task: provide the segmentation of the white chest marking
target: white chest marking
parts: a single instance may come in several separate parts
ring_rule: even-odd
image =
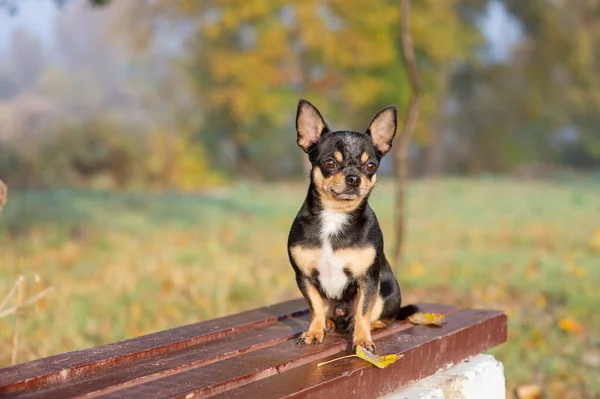
[[[320,235],[322,244],[320,257],[317,263],[317,269],[319,272],[319,281],[322,288],[326,295],[331,299],[336,299],[340,298],[348,282],[348,278],[344,272],[345,265],[346,260],[341,256],[336,256],[333,251],[330,239],[330,237],[339,233],[344,225],[348,223],[348,214],[324,210],[320,215],[322,225]]]

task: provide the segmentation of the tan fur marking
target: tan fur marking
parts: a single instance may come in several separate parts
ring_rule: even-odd
[[[345,190],[346,186],[345,177],[343,173],[339,172],[323,180],[325,184],[331,191],[336,192],[342,192]]]
[[[365,152],[363,152],[361,156],[361,161],[363,164],[366,163],[369,158],[369,155]]]
[[[311,321],[308,331],[307,331],[300,336],[304,339],[304,343],[311,344],[315,338],[320,344],[323,339],[326,326],[326,312],[324,300],[323,298],[315,287],[307,281],[305,281],[307,289],[307,294],[312,306]]]
[[[321,252],[320,248],[311,248],[300,246],[293,246],[290,251],[293,258],[296,264],[301,271],[307,276],[311,276],[313,272],[317,265]]]
[[[330,300],[324,297],[322,297],[323,302],[323,306],[326,318],[331,319],[335,318],[334,317],[335,306],[334,305]]]
[[[333,253],[337,259],[342,259],[343,264],[348,268],[352,275],[356,277],[364,275],[367,268],[373,264],[376,254],[375,247],[357,248],[353,248],[351,247],[337,250]]]
[[[371,330],[371,317],[374,301],[372,301],[369,309],[363,315],[363,310],[365,298],[363,289],[360,286],[357,293],[359,298],[355,314],[355,326],[353,338],[353,346],[367,346],[372,345]]]
[[[314,183],[321,197],[326,197],[326,193],[323,190],[324,181],[325,179],[320,169],[320,168],[315,166],[312,170]]]
[[[319,167],[313,167],[313,179],[318,192],[320,196],[321,203],[325,209],[338,212],[350,212],[354,210],[361,204],[363,197],[371,191],[376,179],[370,180],[361,174],[361,179],[360,194],[356,199],[350,200],[343,200],[335,198],[335,192],[340,193],[344,191],[346,186],[344,173],[339,172],[328,178],[324,177]]]
[[[377,329],[381,329],[385,328],[393,323],[393,320],[377,320],[379,321],[372,322],[371,325],[371,331],[373,331]]]
[[[325,315],[326,313],[324,299],[313,284],[306,282],[307,286],[307,293],[312,305],[312,312],[313,320],[311,320],[311,326],[314,319],[322,319],[323,326],[325,322]]]
[[[371,328],[370,326],[371,331],[384,328],[392,324],[393,320],[387,320],[380,319],[383,309],[384,305],[384,301],[379,294],[378,294],[372,309],[371,316]]]
[[[371,317],[371,321],[372,323],[380,319],[381,314],[383,310],[384,302],[378,292],[375,302],[373,306]]]
[[[342,163],[343,161],[343,156],[341,152],[337,151],[333,153],[334,160],[335,159],[338,163]]]
[[[331,332],[335,330],[335,323],[333,319],[329,318],[327,318],[326,321],[326,332]]]

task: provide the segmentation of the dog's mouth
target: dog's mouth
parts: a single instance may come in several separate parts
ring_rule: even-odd
[[[331,192],[336,199],[344,201],[348,201],[355,200],[360,197],[361,197],[361,191],[359,187],[355,188],[347,188],[344,190],[340,192],[336,191],[334,187],[331,191]]]
[[[342,200],[354,200],[358,198],[360,196],[356,193],[335,193],[336,198]]]
[[[330,198],[340,201],[351,201],[356,200],[363,196],[363,190],[359,187],[351,188],[353,187],[346,187],[340,188],[330,185],[324,184],[323,189],[327,194]]]

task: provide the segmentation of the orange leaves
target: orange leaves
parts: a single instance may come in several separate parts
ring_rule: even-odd
[[[192,44],[188,49],[186,64],[190,67],[192,82],[197,81],[197,86],[190,88],[201,96],[204,113],[220,118],[227,117],[244,127],[260,122],[260,128],[252,130],[245,129],[237,133],[253,138],[263,128],[278,127],[286,121],[282,114],[287,115],[290,97],[297,97],[296,86],[318,102],[320,95],[331,100],[331,96],[343,98],[344,111],[350,114],[358,108],[362,109],[376,101],[405,101],[407,93],[388,83],[401,78],[403,69],[397,41],[400,8],[387,3],[356,0],[323,2],[315,0],[284,2],[280,0],[249,0],[241,2],[223,0],[219,6],[173,5],[176,13],[197,21],[196,30],[190,33]],[[469,38],[476,32],[458,16],[452,3],[430,2],[414,8],[415,32],[422,31],[413,38],[417,50],[442,63],[470,49]],[[426,116],[438,111],[433,98],[443,85],[443,80],[424,69],[424,81],[428,88],[424,94],[424,103],[433,104],[422,111]],[[155,18],[162,14],[149,14]],[[356,118],[363,120],[358,112]],[[341,106],[338,101],[333,107]]]
[[[144,166],[148,175],[155,181],[164,183],[182,190],[191,191],[200,188],[211,187],[221,182],[221,176],[210,167],[204,146],[194,141],[190,135],[178,134],[174,131],[169,129],[157,129],[148,135],[147,145],[148,151],[148,156]]]
[[[443,314],[431,313],[416,313],[411,316],[408,319],[411,323],[419,325],[423,325],[436,326],[441,327],[445,322],[445,317]]]
[[[570,316],[568,316],[559,320],[559,327],[564,331],[578,335],[582,335],[584,331],[582,326]]]

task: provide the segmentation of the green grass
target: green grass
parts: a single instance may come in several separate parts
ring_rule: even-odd
[[[21,272],[26,276],[28,296],[52,285],[56,290],[21,318],[19,361],[102,344],[293,298],[299,295],[287,257],[286,244],[288,229],[305,195],[305,183],[250,186],[239,185],[206,195],[95,192],[64,190],[13,193],[0,220],[0,300]],[[526,383],[542,384],[548,397],[566,398],[600,394],[597,359],[600,355],[600,294],[600,185],[589,182],[540,183],[493,179],[463,180],[413,181],[409,188],[409,231],[404,264],[395,266],[407,302],[443,302],[465,306],[503,309],[509,314],[509,342],[492,351],[504,363],[509,388]],[[386,235],[388,255],[393,236],[393,183],[384,180],[377,186],[371,201]],[[0,318],[0,366],[9,365],[15,317]]]

